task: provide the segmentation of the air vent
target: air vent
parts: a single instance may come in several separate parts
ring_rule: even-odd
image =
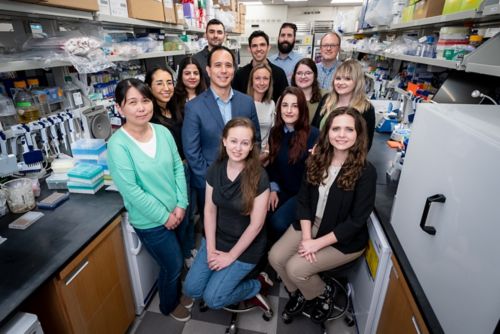
[[[313,28],[314,33],[324,33],[328,32],[333,31],[334,28],[333,21],[328,21],[324,20],[326,21],[316,21],[312,22]]]

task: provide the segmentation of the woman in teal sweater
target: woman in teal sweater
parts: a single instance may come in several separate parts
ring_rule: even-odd
[[[117,109],[126,122],[110,139],[108,145],[108,156],[110,171],[114,181],[123,198],[130,222],[144,246],[160,266],[158,283],[161,313],[169,314],[178,321],[187,321],[191,317],[188,308],[193,305],[191,301],[180,297],[180,275],[183,263],[183,259],[176,234],[176,229],[182,221],[188,204],[184,168],[171,133],[163,126],[149,123],[153,113],[153,96],[146,84],[136,79],[125,79],[118,84],[115,93]]]

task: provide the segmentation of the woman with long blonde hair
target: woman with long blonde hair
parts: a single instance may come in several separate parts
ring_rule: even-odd
[[[321,129],[324,125],[327,116],[335,109],[339,107],[351,107],[356,109],[363,117],[367,126],[368,142],[367,151],[371,146],[373,138],[375,126],[375,113],[373,105],[369,101],[365,93],[365,84],[364,73],[360,63],[356,60],[350,59],[343,62],[337,69],[334,75],[331,92],[323,97],[313,118],[312,125]]]

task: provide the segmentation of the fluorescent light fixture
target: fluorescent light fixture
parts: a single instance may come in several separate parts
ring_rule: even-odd
[[[246,2],[240,2],[248,6],[257,5],[263,5],[263,2],[261,1],[250,1]]]
[[[284,0],[284,2],[306,2],[309,0]]]
[[[363,0],[331,0],[331,4],[342,5],[361,5],[363,4]]]

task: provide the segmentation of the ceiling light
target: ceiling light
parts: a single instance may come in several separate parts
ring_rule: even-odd
[[[331,4],[338,5],[361,5],[363,4],[363,0],[331,0]]]
[[[240,2],[248,6],[257,5],[263,5],[263,2],[261,1],[250,1],[246,2]]]
[[[306,2],[309,0],[284,0],[284,2]]]

